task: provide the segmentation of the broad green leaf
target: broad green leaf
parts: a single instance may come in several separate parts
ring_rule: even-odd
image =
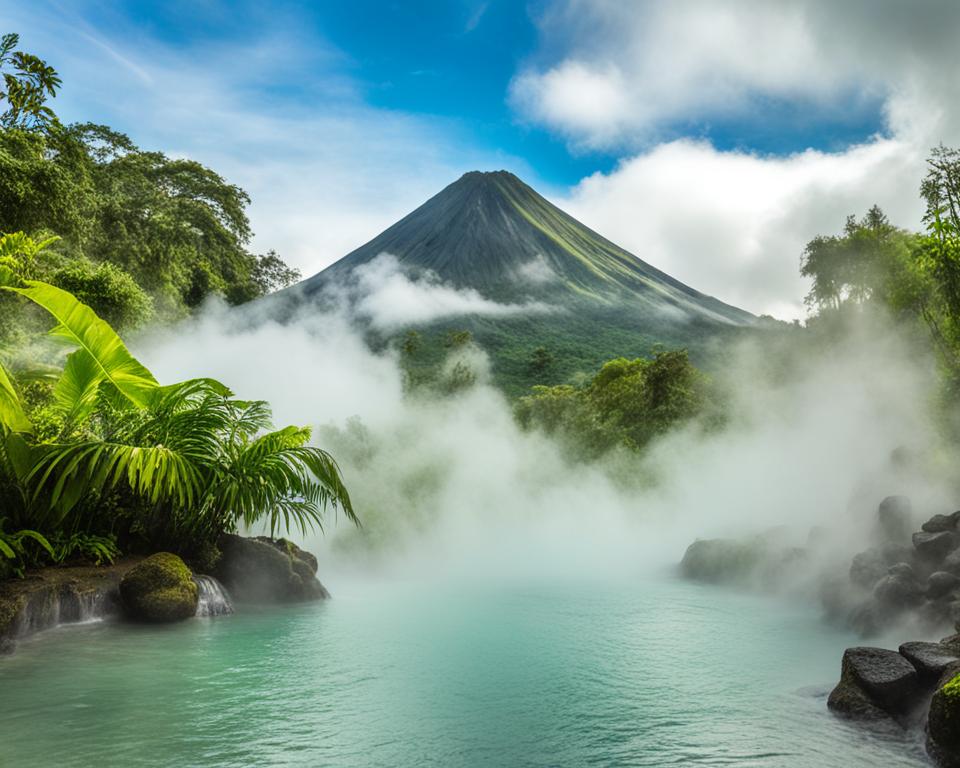
[[[56,402],[71,422],[81,421],[92,412],[96,405],[99,387],[104,378],[100,368],[93,356],[83,349],[79,349],[68,356],[64,369],[54,388],[54,395]]]
[[[78,300],[70,293],[48,284],[36,281],[26,281],[26,288],[5,288],[24,296],[48,311],[60,323],[51,333],[68,341],[87,353],[103,379],[113,384],[116,390],[138,407],[147,407],[158,388],[158,383],[151,373],[131,355],[116,332],[89,307]],[[85,381],[81,388],[74,382],[60,393],[65,397],[68,389],[75,395],[81,396],[88,391],[89,381]],[[87,363],[77,362],[78,367]]]
[[[0,425],[11,432],[24,433],[32,433],[32,426],[24,411],[17,393],[4,368],[0,364]]]

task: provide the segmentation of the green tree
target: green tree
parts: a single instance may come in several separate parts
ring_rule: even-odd
[[[461,330],[457,331],[449,331],[446,336],[444,344],[449,349],[455,350],[464,348],[468,346],[472,343],[473,339],[472,333],[468,330]]]
[[[892,278],[909,259],[912,235],[893,226],[879,207],[873,206],[862,219],[848,216],[842,234],[838,236],[818,236],[808,243],[801,258],[801,274],[812,279],[812,286],[806,298],[807,306],[817,310],[839,310],[844,304],[861,305],[874,298],[886,303],[897,284]]]
[[[149,295],[122,269],[110,263],[94,263],[86,259],[80,258],[70,260],[50,273],[47,278],[50,283],[71,293],[79,300],[92,308],[112,326],[121,331],[134,329],[148,324],[153,314],[153,302]]]
[[[252,233],[246,211],[250,201],[246,192],[203,165],[190,159],[171,159],[162,153],[141,150],[127,136],[102,125],[80,124],[63,127],[44,103],[61,85],[56,73],[41,60],[16,50],[17,35],[7,35],[0,40],[0,68],[4,69],[6,90],[0,92],[0,108],[7,107],[0,121],[0,232],[55,233],[63,239],[57,250],[65,258],[85,258],[94,263],[108,262],[124,270],[151,296],[161,317],[175,318],[200,305],[210,294],[220,295],[232,304],[242,303],[292,283],[301,275],[284,263],[274,250],[258,257],[247,250]],[[0,306],[0,325],[6,319]]]
[[[0,114],[0,127],[7,128],[43,129],[57,123],[56,115],[46,104],[47,99],[55,97],[61,81],[56,71],[39,58],[31,54],[16,50],[19,43],[19,36],[13,32],[0,36],[0,72],[3,76],[4,90],[0,90],[0,108],[5,109]]]
[[[535,349],[531,355],[529,365],[529,369],[532,374],[538,378],[545,376],[553,367],[556,361],[554,355],[542,346]]]
[[[401,355],[405,360],[415,357],[422,348],[422,336],[417,330],[408,330],[404,336],[400,346]]]
[[[630,360],[620,358],[606,362],[596,374],[582,386],[533,387],[530,395],[519,399],[515,414],[521,426],[560,436],[573,450],[574,454],[587,459],[596,458],[618,445],[637,451],[644,449],[653,439],[680,425],[699,419],[706,424],[716,419],[714,399],[708,379],[692,365],[685,350],[656,349],[652,357]]]
[[[288,266],[279,256],[275,250],[270,250],[264,255],[258,256],[251,275],[251,279],[258,295],[264,295],[282,289],[299,281],[302,277],[300,270]]]

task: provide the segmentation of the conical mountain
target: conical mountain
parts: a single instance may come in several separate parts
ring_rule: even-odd
[[[525,298],[609,307],[620,306],[631,315],[666,315],[678,321],[697,320],[729,325],[749,324],[755,319],[750,314],[696,291],[624,250],[574,219],[508,171],[476,172],[467,173],[372,240],[297,287],[307,296],[348,279],[352,271],[385,253],[393,255],[407,275],[414,279],[430,272],[446,284],[476,290],[489,300],[514,303]]]
[[[612,357],[642,357],[658,346],[687,348],[696,363],[710,368],[714,350],[726,348],[722,342],[749,329],[757,321],[753,315],[697,291],[631,254],[572,218],[509,172],[469,172],[379,235],[313,277],[261,301],[252,317],[294,318],[324,307],[345,303],[373,346],[380,347],[416,329],[421,339],[416,366],[441,363],[451,332],[468,331],[489,356],[495,382],[510,395],[524,395],[532,384],[562,383],[581,373],[590,374]],[[426,283],[422,292],[402,290],[399,302],[389,291],[397,266],[410,281]],[[437,289],[449,300],[451,287],[460,290],[465,301],[447,301],[435,312]]]

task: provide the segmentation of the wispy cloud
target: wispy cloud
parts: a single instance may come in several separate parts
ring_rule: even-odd
[[[489,7],[489,2],[479,2],[469,16],[464,29],[465,33],[469,33],[475,30],[479,25],[483,17],[486,13]]]
[[[506,316],[526,314],[540,314],[554,312],[556,308],[538,301],[519,303],[502,303],[489,299],[474,289],[459,289],[443,282],[436,275],[428,273],[415,279],[406,274],[395,256],[385,253],[352,271],[352,284],[337,287],[350,293],[350,305],[354,313],[380,330],[392,330],[406,325],[428,323],[436,320],[460,316]]]

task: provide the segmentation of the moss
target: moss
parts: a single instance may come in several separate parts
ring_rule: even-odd
[[[941,693],[946,697],[954,701],[960,699],[960,672],[941,688]]]
[[[960,674],[953,677],[933,695],[928,716],[928,725],[929,745],[937,763],[946,766],[960,766]]]
[[[129,615],[133,618],[145,621],[164,622],[181,620],[195,615],[198,598],[198,589],[190,570],[178,556],[163,552],[152,555],[130,570],[120,583],[120,592],[124,607]]]

